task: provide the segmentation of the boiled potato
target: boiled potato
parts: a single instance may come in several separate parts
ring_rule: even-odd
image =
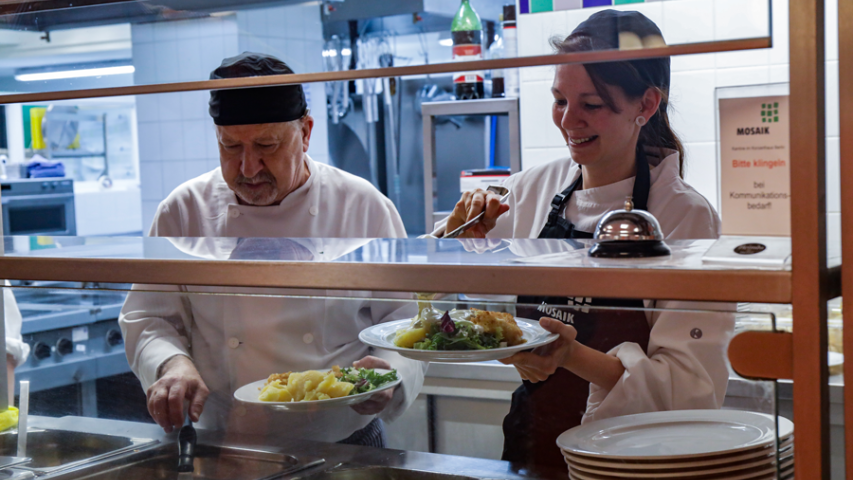
[[[323,372],[312,370],[310,371],[289,373],[285,384],[280,380],[274,380],[267,383],[262,389],[259,397],[260,401],[277,402],[304,401],[322,400],[347,396],[354,387],[353,383],[338,381],[334,371]]]
[[[404,348],[413,348],[415,343],[419,342],[425,339],[427,334],[427,328],[414,328],[412,329],[407,329],[397,332],[394,342],[397,346]]]
[[[280,381],[275,381],[263,387],[259,398],[261,401],[276,402],[283,402],[292,401],[292,396],[286,386],[282,385]]]

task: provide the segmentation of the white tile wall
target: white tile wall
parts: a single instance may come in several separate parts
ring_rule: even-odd
[[[677,72],[671,74],[670,106],[670,121],[683,142],[715,142],[715,111],[714,104],[715,70],[695,70],[691,71]]]
[[[715,89],[722,87],[787,82],[789,78],[788,0],[771,0],[772,6],[773,48],[758,50],[672,57],[671,122],[684,144],[687,152],[686,180],[716,206],[718,176],[715,123]],[[625,5],[617,8],[642,11],[657,23],[669,44],[674,44],[767,35],[768,0],[680,0],[676,1]],[[554,71],[545,68],[522,69],[521,106],[522,166],[528,168],[565,155],[557,129],[551,129],[549,90]],[[838,176],[839,164],[838,54],[837,4],[831,0],[826,6],[827,181],[827,207],[829,212],[839,212]],[[518,21],[519,55],[542,55],[551,51],[544,35],[556,33],[566,35],[582,21],[599,9],[584,9],[561,12],[521,15]]]
[[[133,234],[139,232],[142,224],[141,202],[139,189],[134,186],[115,186],[109,190],[91,189],[82,191],[75,186],[75,206],[77,234],[81,236],[100,235]]]
[[[523,100],[520,106],[520,118],[537,118],[535,128],[524,128],[524,122],[522,121],[521,141],[523,146],[529,146],[538,148],[545,147],[558,147],[565,146],[565,142],[558,128],[553,125],[551,117],[551,107],[554,100],[550,90],[551,86],[551,81],[541,81],[537,82],[522,82],[520,88],[520,95]]]
[[[707,199],[715,208],[719,207],[717,182],[718,172],[716,158],[717,155],[715,142],[706,142],[702,143],[684,143],[685,150],[684,177],[686,182],[694,188]]]
[[[322,30],[319,4],[314,2],[297,6],[247,10],[223,17],[132,25],[133,59],[136,72],[134,77],[136,84],[202,80],[226,58],[245,50],[260,51],[278,56],[289,63],[297,73],[322,70]],[[159,203],[178,185],[219,166],[219,155],[214,129],[207,110],[209,93],[204,91],[142,96],[137,97],[140,167],[142,229],[147,232]],[[316,121],[309,153],[319,161],[328,162],[328,150],[324,85],[305,85],[311,92],[311,111]]]
[[[714,9],[714,31],[716,40],[727,40],[767,36],[768,32],[768,23],[769,9],[768,0],[717,0],[713,1]]]
[[[718,67],[715,72],[716,80],[716,88],[750,85],[759,85],[769,83],[769,77],[770,67],[766,65],[750,67],[724,68],[720,68],[718,62]]]

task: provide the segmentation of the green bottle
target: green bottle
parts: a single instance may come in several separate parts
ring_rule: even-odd
[[[482,41],[483,37],[482,24],[478,15],[471,5],[469,0],[461,0],[461,5],[452,21],[451,30],[451,35],[453,43],[453,61],[473,61],[482,59]],[[483,83],[484,71],[474,71],[472,72],[454,72],[454,94],[458,100],[475,99],[484,98],[484,90]]]

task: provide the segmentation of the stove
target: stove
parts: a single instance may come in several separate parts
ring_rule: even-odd
[[[30,389],[34,394],[63,387],[79,386],[80,412],[83,416],[98,417],[97,380],[130,372],[117,319],[126,296],[124,291],[95,291],[42,288],[13,289],[23,319],[22,328],[23,340],[31,346],[31,353],[26,362],[15,369],[16,380],[30,380]]]

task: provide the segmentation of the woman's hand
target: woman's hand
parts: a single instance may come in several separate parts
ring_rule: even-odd
[[[590,348],[576,341],[577,332],[575,328],[552,318],[542,317],[539,324],[546,330],[559,335],[557,340],[545,346],[534,349],[532,353],[521,352],[500,361],[505,364],[511,364],[516,367],[523,379],[535,383],[546,380],[560,367],[564,368],[587,381],[608,390],[613,389],[626,370],[620,359],[615,356]]]
[[[514,365],[523,379],[535,383],[543,381],[555,373],[558,368],[567,366],[578,345],[576,339],[577,333],[576,329],[557,320],[547,317],[541,317],[539,325],[549,332],[558,334],[560,338],[549,344],[535,349],[531,352],[519,352],[510,357],[500,360],[501,363]]]
[[[445,233],[453,231],[485,210],[485,215],[481,220],[459,236],[461,238],[485,238],[486,234],[494,228],[498,217],[509,210],[509,206],[501,203],[501,197],[495,193],[480,189],[472,192],[464,192],[461,198],[448,218],[445,229]]]
[[[353,410],[362,415],[372,415],[380,413],[392,400],[395,389],[389,389],[373,394],[367,401],[351,406]],[[391,370],[391,365],[383,359],[372,356],[367,356],[353,363],[354,368],[374,369],[377,368]]]

